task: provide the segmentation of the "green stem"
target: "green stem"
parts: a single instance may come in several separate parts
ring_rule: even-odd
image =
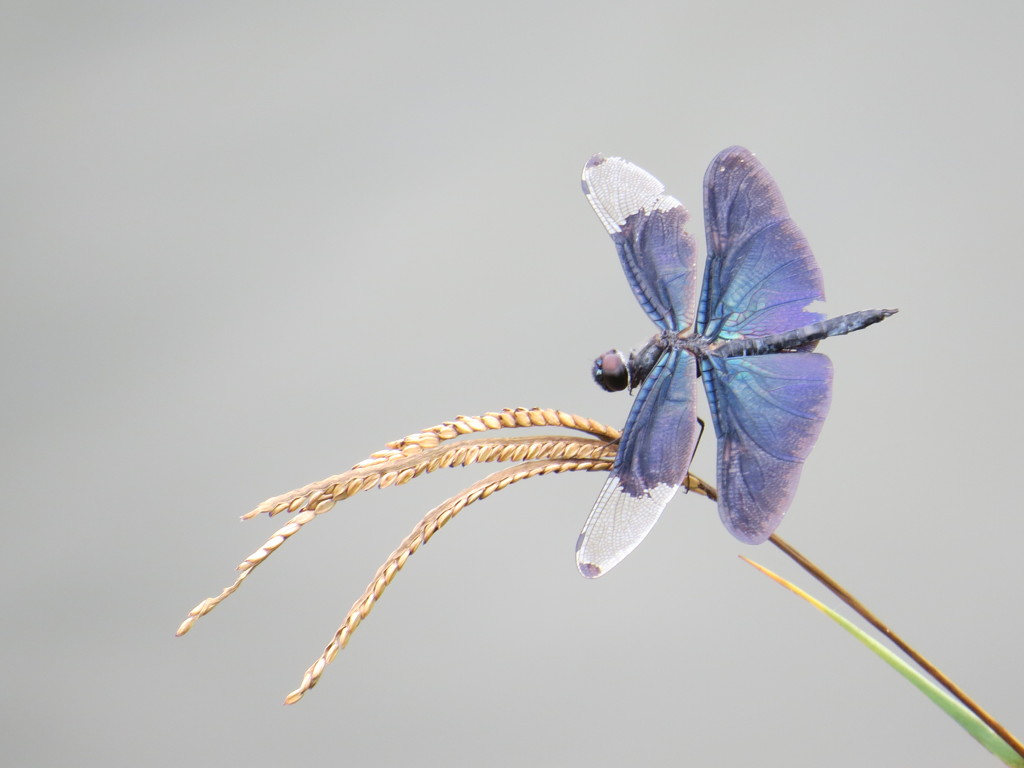
[[[1024,759],[1024,745],[983,709],[950,679],[930,662],[902,639],[840,585],[802,554],[774,533],[770,538],[771,542],[855,611],[904,652],[928,674],[960,701],[997,734]]]

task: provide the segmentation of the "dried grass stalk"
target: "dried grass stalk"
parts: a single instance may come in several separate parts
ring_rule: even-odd
[[[355,602],[322,654],[307,670],[299,687],[285,698],[285,704],[293,704],[318,682],[325,668],[347,644],[353,632],[367,616],[409,558],[441,528],[467,506],[513,483],[541,474],[578,470],[597,471],[609,469],[612,463],[610,459],[598,460],[554,459],[527,462],[495,472],[431,510],[382,564],[362,594]]]
[[[248,519],[264,513],[272,516],[284,512],[300,512],[323,505],[326,512],[337,501],[371,488],[405,483],[420,474],[445,466],[466,465],[475,461],[503,461],[508,459],[495,457],[479,458],[469,457],[461,452],[470,449],[463,447],[455,448],[450,460],[440,460],[433,464],[423,461],[423,455],[443,442],[463,435],[506,428],[548,426],[561,427],[583,431],[609,442],[617,440],[621,431],[584,417],[552,409],[530,408],[517,408],[485,413],[478,417],[459,416],[455,420],[436,425],[387,444],[385,449],[374,453],[347,472],[324,479],[267,500],[242,517]]]
[[[462,416],[386,444],[386,448],[373,454],[350,470],[267,500],[243,516],[244,521],[265,512],[271,516],[287,511],[295,515],[289,522],[271,535],[263,545],[236,566],[237,578],[217,595],[204,599],[191,610],[176,632],[178,636],[187,633],[198,619],[211,611],[239,588],[252,571],[312,519],[329,511],[338,501],[370,488],[404,484],[417,476],[443,468],[485,462],[567,458],[591,459],[605,455],[614,456],[615,446],[610,444],[619,437],[620,431],[584,417],[551,409],[517,408],[487,413],[479,417]],[[442,442],[464,435],[498,429],[536,426],[557,426],[587,432],[599,439],[553,436],[530,438],[477,438],[442,447]]]
[[[466,506],[516,482],[539,475],[569,471],[603,471],[612,467],[620,431],[586,418],[556,410],[516,408],[470,417],[463,416],[395,441],[346,472],[269,499],[242,517],[243,521],[264,513],[272,516],[286,511],[295,515],[254,552],[236,567],[239,572],[234,582],[216,596],[207,598],[194,607],[176,631],[179,636],[189,631],[195,622],[236,591],[253,570],[312,519],[330,510],[336,502],[370,488],[404,484],[419,475],[454,466],[467,466],[474,463],[515,461],[521,463],[492,474],[431,510],[386,560],[358,600],[354,604],[322,654],[306,672],[299,687],[287,696],[285,703],[295,703],[320,680],[324,670],[351,637],[412,554]],[[583,431],[595,437],[547,436],[528,438],[475,438],[448,445],[441,444],[456,437],[490,430],[538,426],[555,426]],[[685,482],[688,489],[715,499],[715,489],[691,474]]]
[[[369,614],[408,559],[442,527],[468,505],[518,481],[539,475],[572,471],[603,471],[612,468],[613,456],[597,460],[560,459],[528,462],[496,472],[449,499],[429,512],[382,564],[362,594],[355,602],[322,654],[307,670],[298,688],[285,697],[285,704],[295,704],[310,689],[316,685],[327,666],[347,644],[354,631]],[[685,484],[686,489],[713,499],[716,495],[715,488],[694,475],[688,475]]]

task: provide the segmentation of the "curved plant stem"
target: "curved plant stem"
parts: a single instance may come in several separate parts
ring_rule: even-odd
[[[305,674],[299,687],[285,698],[288,704],[297,702],[319,679],[408,559],[464,507],[514,483],[538,475],[571,471],[600,471],[612,468],[620,431],[584,417],[552,409],[515,408],[473,417],[462,416],[396,440],[347,471],[269,499],[242,517],[246,520],[261,514],[273,516],[287,511],[291,519],[237,567],[238,577],[218,595],[207,598],[193,608],[177,630],[178,636],[187,633],[194,623],[235,592],[252,571],[310,521],[332,509],[337,502],[369,489],[403,484],[421,475],[439,469],[485,462],[516,462],[513,466],[490,475],[431,510],[381,566],[361,596],[356,601],[324,651]],[[1024,758],[1024,746],[945,675],[881,621],[833,579],[780,537],[772,534],[770,541],[890,640]],[[544,426],[562,427],[587,433],[590,437],[545,435],[527,438],[474,437],[446,444],[454,438],[507,428]],[[685,483],[687,489],[716,500],[716,488],[689,474]]]
[[[929,675],[959,700],[1020,755],[1024,759],[1024,745],[942,672],[879,619],[851,594],[801,553],[780,537],[773,533],[769,540],[808,573],[822,584],[903,651]]]

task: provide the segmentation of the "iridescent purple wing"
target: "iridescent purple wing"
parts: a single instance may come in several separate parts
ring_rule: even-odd
[[[791,219],[778,187],[761,162],[749,151],[741,147],[732,147],[720,153],[711,163],[705,175],[704,203],[708,253],[696,330],[712,339],[762,336],[787,331],[822,320],[824,315],[803,310],[810,302],[824,299],[823,283],[820,271],[803,234]]]
[[[693,238],[685,229],[690,215],[678,200],[665,194],[664,186],[646,171],[620,158],[606,158],[596,154],[587,162],[582,175],[582,189],[616,245],[622,265],[635,296],[652,321],[660,327],[677,331],[686,329],[693,323],[695,298],[695,246]]]
[[[824,354],[792,352],[748,357],[706,358],[703,373],[718,442],[718,508],[723,524],[737,539],[750,544],[758,544],[766,540],[780,523],[794,496],[803,463],[816,441],[831,402],[832,364]]]
[[[634,403],[625,426],[614,465],[577,542],[576,552],[578,568],[585,577],[592,578],[602,575],[628,555],[647,535],[687,474],[698,434],[695,409],[696,365],[694,356],[679,350],[670,350],[663,355],[644,383]]]

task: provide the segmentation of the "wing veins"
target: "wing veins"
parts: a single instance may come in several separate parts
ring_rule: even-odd
[[[725,410],[729,415],[729,421],[734,431],[743,433],[752,444],[756,446],[761,452],[778,460],[794,463],[802,463],[805,459],[795,459],[790,455],[780,455],[774,450],[770,450],[748,427],[760,422],[748,415],[757,411],[753,403],[747,403],[741,396],[729,397],[729,408]],[[793,418],[811,422],[822,421],[813,414],[806,412],[795,412],[781,404],[778,398],[772,395],[772,391],[760,385],[760,380],[775,380],[787,382],[806,382],[807,378],[763,374],[751,374],[753,381],[745,381],[744,385],[763,402],[778,411],[787,414]],[[775,439],[776,443],[785,442],[778,440],[779,432],[774,422],[768,420],[760,423],[762,427],[766,427],[763,432]],[[735,394],[735,390],[723,375],[720,380],[725,387]]]

